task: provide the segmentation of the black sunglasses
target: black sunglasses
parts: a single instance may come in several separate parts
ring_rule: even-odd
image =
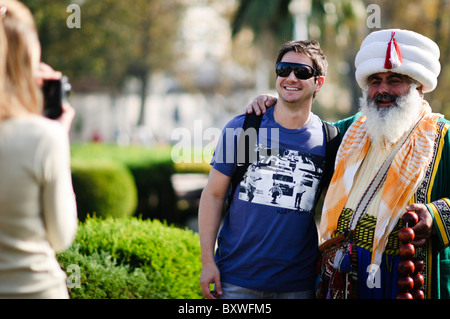
[[[309,65],[293,63],[284,62],[280,62],[276,64],[276,74],[281,77],[288,77],[293,70],[295,75],[298,79],[304,80],[308,79],[314,76],[316,76],[316,70],[310,66]]]

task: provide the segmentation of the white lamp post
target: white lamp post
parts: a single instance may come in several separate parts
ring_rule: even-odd
[[[289,6],[289,10],[294,17],[295,18],[294,23],[294,40],[304,40],[308,39],[308,17],[310,13],[311,9],[311,0],[292,0]]]

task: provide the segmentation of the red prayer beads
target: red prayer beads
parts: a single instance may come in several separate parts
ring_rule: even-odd
[[[418,215],[413,211],[407,211],[402,217],[403,226],[404,225],[407,227],[413,227],[417,224],[418,220]]]
[[[404,226],[399,232],[398,236],[401,243],[399,250],[399,255],[404,258],[398,263],[398,270],[401,275],[397,283],[400,292],[396,297],[396,299],[424,299],[424,292],[420,289],[424,283],[424,277],[420,273],[424,268],[424,261],[416,257],[414,259],[415,247],[411,243],[415,237],[415,233],[411,227],[414,227],[418,221],[418,215],[413,211],[409,211],[402,216],[402,222]]]

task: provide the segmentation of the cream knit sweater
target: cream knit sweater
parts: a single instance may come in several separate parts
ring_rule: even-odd
[[[64,250],[71,245],[77,230],[77,218],[75,198],[71,181],[69,140],[67,133],[59,123],[40,116],[28,116],[15,118],[0,122],[0,297],[19,297],[31,294],[35,297],[48,296],[48,291],[64,285],[66,277],[55,257],[55,253]],[[63,297],[55,294],[56,298]]]

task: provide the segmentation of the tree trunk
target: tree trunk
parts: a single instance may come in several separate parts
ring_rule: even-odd
[[[141,104],[139,112],[139,118],[138,116],[137,126],[143,126],[145,123],[146,110],[145,107],[147,94],[148,76],[146,72],[144,72],[140,75],[141,87],[140,94]]]
[[[149,130],[151,135],[151,138],[153,138],[155,142],[159,142],[159,137],[155,134],[155,130],[153,127],[151,122],[146,122],[147,111],[146,107],[146,103],[148,91],[147,89],[149,84],[149,81],[148,72],[142,72],[142,73],[139,77],[141,84],[140,97],[141,103],[140,107],[139,114],[136,126],[139,128],[140,127],[145,127],[145,129]]]

